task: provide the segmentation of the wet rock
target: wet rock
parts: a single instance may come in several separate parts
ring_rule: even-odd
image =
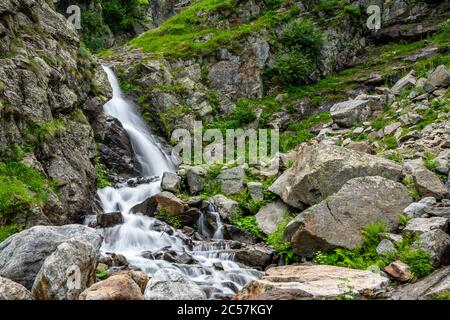
[[[439,229],[445,231],[447,230],[448,223],[448,219],[441,217],[434,217],[430,218],[415,218],[410,220],[407,224],[402,233],[414,234],[415,235],[420,235],[426,232],[433,230]]]
[[[137,177],[129,179],[126,181],[126,185],[133,188],[143,184],[148,184],[159,180],[160,178],[157,176],[150,176],[148,177]]]
[[[256,239],[252,234],[247,231],[243,230],[232,225],[226,224],[223,226],[224,230],[224,239],[238,241],[245,244],[255,244],[257,240]]]
[[[103,228],[110,228],[123,223],[124,221],[123,216],[121,212],[111,212],[109,213],[102,213],[97,215],[97,225],[101,226]]]
[[[176,193],[180,191],[181,183],[181,178],[176,174],[168,172],[165,172],[163,176],[161,184],[162,190],[171,192]]]
[[[446,265],[450,263],[450,235],[440,229],[435,229],[421,234],[418,239],[416,243],[412,246],[421,249],[428,253],[430,256],[430,260],[435,268],[439,267],[442,263],[442,265]]]
[[[81,292],[92,285],[95,281],[95,272],[99,248],[93,248],[90,244],[77,241],[70,241],[61,244],[57,248],[51,255],[46,258],[33,284],[32,292],[35,297],[40,300],[77,300]]]
[[[30,291],[29,291],[23,286],[8,279],[1,277],[0,278],[0,300],[12,300],[16,301],[21,300],[34,300],[34,298]]]
[[[171,216],[178,216],[183,214],[187,208],[187,206],[182,200],[178,198],[173,194],[166,191],[164,191],[151,197],[140,204],[134,206],[131,210],[131,212],[136,213],[140,213],[149,216],[154,216],[155,212],[159,212],[163,211]]]
[[[405,282],[411,280],[413,277],[413,275],[408,265],[407,265],[400,261],[395,261],[391,263],[383,270],[387,273],[394,278],[399,281]]]
[[[363,241],[361,229],[371,223],[384,221],[388,230],[393,231],[398,227],[398,213],[412,202],[409,192],[402,184],[380,177],[363,177],[350,180],[334,195],[320,203],[304,211],[288,224],[283,237],[292,243],[293,250],[297,255],[311,257],[318,251],[327,252],[340,247],[352,249]]]
[[[336,192],[349,180],[353,178],[365,176],[381,176],[396,181],[400,180],[402,169],[399,165],[394,162],[363,153],[332,145],[319,144],[315,145],[301,147],[297,154],[297,160],[292,168],[288,170],[276,180],[269,190],[280,196],[285,203],[300,209],[306,204],[312,205],[318,203],[327,197]]]
[[[205,300],[206,296],[199,286],[175,269],[159,269],[153,276],[149,282],[145,291],[145,300]]]
[[[266,234],[270,234],[276,230],[278,224],[284,220],[289,214],[291,210],[288,206],[281,201],[277,201],[266,205],[260,209],[256,215],[256,220],[257,224],[261,231],[262,231]]]
[[[334,122],[338,124],[339,126],[348,128],[352,127],[355,122],[362,121],[366,121],[371,116],[373,107],[373,102],[368,100],[348,100],[350,101],[343,102],[336,104],[331,108],[330,112]]]
[[[385,297],[389,282],[388,278],[367,271],[343,268],[334,266],[316,265],[299,265],[297,266],[287,266],[271,268],[267,270],[265,276],[260,280],[253,281],[244,287],[236,297],[239,300],[244,300],[257,299],[273,294],[277,296],[287,296],[291,299],[302,300],[313,300],[334,299],[337,297],[350,296],[357,299],[363,298],[372,299]]]
[[[231,221],[234,215],[238,215],[241,211],[239,205],[236,201],[230,199],[224,196],[219,194],[220,195],[216,195],[211,198],[212,203],[217,211],[224,220]]]
[[[430,300],[435,298],[438,294],[450,291],[450,266],[448,266],[440,269],[431,274],[424,278],[416,282],[411,284],[407,284],[396,288],[392,295],[392,300]]]
[[[23,285],[28,289],[31,289],[36,277],[44,263],[45,259],[53,253],[61,243],[71,241],[78,241],[82,243],[89,244],[97,251],[99,250],[102,242],[102,236],[98,231],[81,225],[67,225],[62,227],[44,226],[40,226],[34,227],[14,235],[10,237],[0,244],[0,276],[10,279]]]
[[[144,300],[144,297],[139,286],[129,275],[125,274],[120,274],[112,276],[105,280],[96,283],[81,293],[78,300]]]
[[[272,260],[275,254],[275,251],[269,247],[265,245],[259,244],[253,245],[247,245],[238,250],[235,251],[234,260],[238,262],[256,269],[263,270],[272,263]]]

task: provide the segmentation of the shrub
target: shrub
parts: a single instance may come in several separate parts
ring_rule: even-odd
[[[97,188],[102,189],[108,187],[112,187],[112,183],[108,180],[108,170],[104,164],[100,163],[98,158],[97,157],[95,166],[96,174]]]
[[[233,225],[234,225],[240,229],[247,231],[257,238],[260,239],[265,239],[264,235],[259,228],[256,221],[256,217],[254,216],[241,216],[239,217],[233,218],[232,221]]]
[[[425,158],[423,160],[424,166],[431,171],[435,171],[439,168],[440,164],[439,163],[436,159],[436,156],[431,153],[427,153],[425,156]]]
[[[436,295],[433,299],[436,300],[450,300],[450,291],[443,291]]]
[[[314,22],[310,19],[297,19],[287,26],[283,32],[281,39],[282,44],[289,48],[295,48],[297,51],[302,52],[307,55],[313,56],[319,53],[321,46],[323,42],[323,35],[321,31],[315,27]]]
[[[109,274],[109,270],[106,268],[102,268],[98,270],[96,270],[96,278],[100,280],[104,280],[108,278]]]
[[[22,230],[15,225],[10,225],[8,226],[0,227],[0,243],[2,242],[12,235],[21,231]]]
[[[405,263],[409,266],[413,274],[419,278],[421,278],[427,275],[433,271],[433,267],[430,262],[430,258],[428,254],[422,250],[412,250],[408,248],[410,250],[404,250],[400,256],[400,260]]]
[[[298,261],[298,257],[293,253],[292,247],[290,243],[283,240],[284,232],[291,218],[286,218],[277,225],[276,230],[272,233],[268,235],[266,242],[276,251],[283,257],[285,265],[294,261]]]
[[[277,54],[275,57],[275,62],[273,68],[273,80],[276,82],[280,82],[286,84],[300,84],[314,71],[315,65],[310,57],[299,51],[295,50],[289,50]]]
[[[182,227],[182,223],[180,218],[177,216],[172,216],[168,214],[165,210],[161,210],[161,211],[155,213],[155,216],[163,218],[166,222],[174,228],[176,229],[180,229]]]

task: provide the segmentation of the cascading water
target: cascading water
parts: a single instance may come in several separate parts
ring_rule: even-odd
[[[107,187],[98,191],[105,212],[111,212],[120,211],[124,218],[124,224],[103,230],[105,238],[102,248],[103,252],[111,252],[124,255],[131,264],[143,270],[151,276],[158,270],[162,268],[177,269],[200,286],[205,292],[207,297],[212,299],[235,294],[243,285],[260,276],[260,272],[249,268],[245,268],[233,261],[233,254],[226,242],[218,240],[223,238],[220,216],[211,206],[207,212],[215,218],[216,229],[213,234],[208,234],[204,225],[205,213],[200,217],[198,224],[202,234],[218,241],[193,241],[187,236],[164,223],[154,218],[131,213],[131,208],[160,191],[160,181],[149,183],[132,188],[125,186],[118,188]],[[120,88],[117,78],[110,68],[104,67],[113,90],[113,97],[104,107],[105,113],[119,120],[128,134],[136,158],[141,168],[142,176],[162,176],[164,172],[174,172],[175,168],[170,159],[163,151],[147,125],[141,117],[137,106],[126,100]],[[179,257],[176,261],[167,259],[167,255]]]

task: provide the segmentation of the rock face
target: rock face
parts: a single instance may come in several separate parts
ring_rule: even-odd
[[[267,234],[269,234],[275,231],[279,222],[283,221],[290,213],[290,208],[281,201],[276,201],[265,206],[260,209],[256,216],[256,221],[260,230]]]
[[[193,282],[184,276],[179,271],[172,269],[161,269],[157,271],[149,282],[145,291],[145,300],[202,300],[206,299],[205,293]]]
[[[78,241],[65,242],[58,246],[55,252],[45,259],[44,263],[36,277],[32,290],[34,296],[40,300],[77,300],[80,293],[92,285],[95,281],[95,272],[97,260],[99,253],[98,248],[95,248],[89,244]]]
[[[80,294],[79,300],[143,300],[144,298],[140,288],[138,284],[129,276],[125,274],[121,274],[117,275],[114,275],[103,281],[96,283]]]
[[[357,244],[362,242],[361,228],[371,223],[384,221],[389,230],[395,230],[398,225],[398,213],[408,206],[412,201],[407,189],[402,184],[380,177],[362,177],[349,180],[339,192],[320,203],[304,211],[289,223],[285,231],[285,239],[291,242],[295,253],[301,256],[312,257],[315,252],[320,251],[326,252],[339,247],[353,249]]]
[[[255,300],[264,299],[265,295],[275,294],[284,295],[284,299],[304,300],[331,299],[349,295],[355,298],[380,298],[385,296],[386,290],[389,283],[388,279],[377,274],[366,271],[350,269],[332,266],[318,265],[301,265],[297,266],[292,266],[276,267],[268,269],[265,276],[260,280],[255,280],[243,288],[236,298],[239,300]]]
[[[32,288],[35,279],[46,259],[49,256],[57,249],[60,244],[70,241],[78,241],[82,243],[89,244],[98,252],[102,242],[102,236],[98,231],[81,225],[68,225],[59,227],[51,227],[37,226],[12,236],[0,244],[0,276],[5,277],[23,285],[28,289]]]
[[[25,287],[8,279],[1,277],[0,278],[0,300],[34,300],[34,298],[30,291],[28,291]]]
[[[365,121],[371,116],[372,112],[372,106],[373,102],[366,100],[352,100],[343,102],[336,104],[331,108],[330,112],[334,122],[343,127],[352,127],[355,122],[360,121]]]
[[[432,86],[437,87],[441,87],[445,88],[449,86],[450,84],[450,73],[444,65],[439,65],[430,75],[428,79],[428,80]]]
[[[353,178],[367,176],[381,176],[396,181],[401,178],[402,167],[391,161],[332,145],[322,144],[301,147],[297,154],[297,160],[293,167],[280,176],[270,188],[270,191],[280,196],[284,202],[296,208],[302,209],[305,204],[315,205],[330,195],[336,192],[349,180]]]
[[[448,292],[450,291],[450,266],[446,266],[436,271],[430,275],[414,283],[405,285],[398,288],[393,292],[392,297],[395,300],[430,300],[436,297],[439,293]]]
[[[47,178],[57,181],[58,191],[47,204],[38,209],[50,223],[57,225],[82,222],[85,214],[94,214],[100,209],[95,206],[96,190],[95,169],[91,161],[97,154],[93,130],[91,125],[102,111],[102,105],[111,96],[111,89],[99,64],[90,56],[81,53],[79,38],[75,29],[44,0],[32,0],[20,3],[14,0],[2,0],[0,7],[0,31],[2,42],[0,49],[1,62],[0,67],[0,110],[0,155],[12,155],[10,145],[23,147],[27,144],[34,146],[31,153]],[[33,141],[24,132],[30,125],[41,126],[55,124],[55,120],[61,122],[64,128],[60,133],[42,141]],[[23,219],[16,219],[21,227],[27,227],[44,222]],[[23,40],[16,43],[19,38]],[[18,212],[19,216],[25,214]]]

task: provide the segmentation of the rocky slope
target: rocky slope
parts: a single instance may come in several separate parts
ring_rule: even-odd
[[[221,221],[224,240],[211,245],[228,248],[236,262],[266,272],[262,278],[248,283],[235,299],[448,299],[450,272],[450,239],[448,221],[450,214],[450,116],[449,1],[380,1],[384,19],[379,32],[365,28],[367,1],[306,1],[200,0],[166,21],[177,1],[152,2],[152,15],[161,27],[147,32],[123,46],[100,53],[102,60],[113,66],[129,95],[142,107],[145,118],[168,142],[175,128],[193,129],[195,120],[203,120],[207,128],[280,128],[280,152],[273,159],[255,164],[182,164],[176,173],[165,173],[161,180],[162,191],[133,208],[132,212],[158,218],[160,226],[191,247],[206,242],[197,231],[200,216],[204,217],[202,234],[215,234]],[[92,226],[111,227],[124,222],[121,213],[104,214],[96,207],[95,180],[104,187],[137,175],[129,141],[118,121],[101,116],[100,107],[110,94],[104,75],[95,59],[79,51],[77,34],[43,0],[25,4],[17,0],[0,1],[0,32],[3,37],[0,73],[0,140],[1,154],[0,197],[10,197],[11,191],[3,186],[17,175],[18,185],[13,194],[21,202],[3,208],[0,225],[26,227],[33,225],[79,222],[85,214],[98,214]],[[0,244],[0,297],[10,299],[80,299],[84,300],[205,299],[207,295],[187,277],[161,269],[151,277],[130,265],[122,255],[100,253],[101,234],[92,228],[72,225],[59,227],[35,227],[12,236]],[[171,252],[148,253],[151,260],[156,253],[172,264],[195,264],[192,256]],[[76,264],[79,286],[65,285],[63,271]],[[148,176],[127,181],[131,187],[149,180]],[[12,169],[19,167],[32,179],[32,183]]]

